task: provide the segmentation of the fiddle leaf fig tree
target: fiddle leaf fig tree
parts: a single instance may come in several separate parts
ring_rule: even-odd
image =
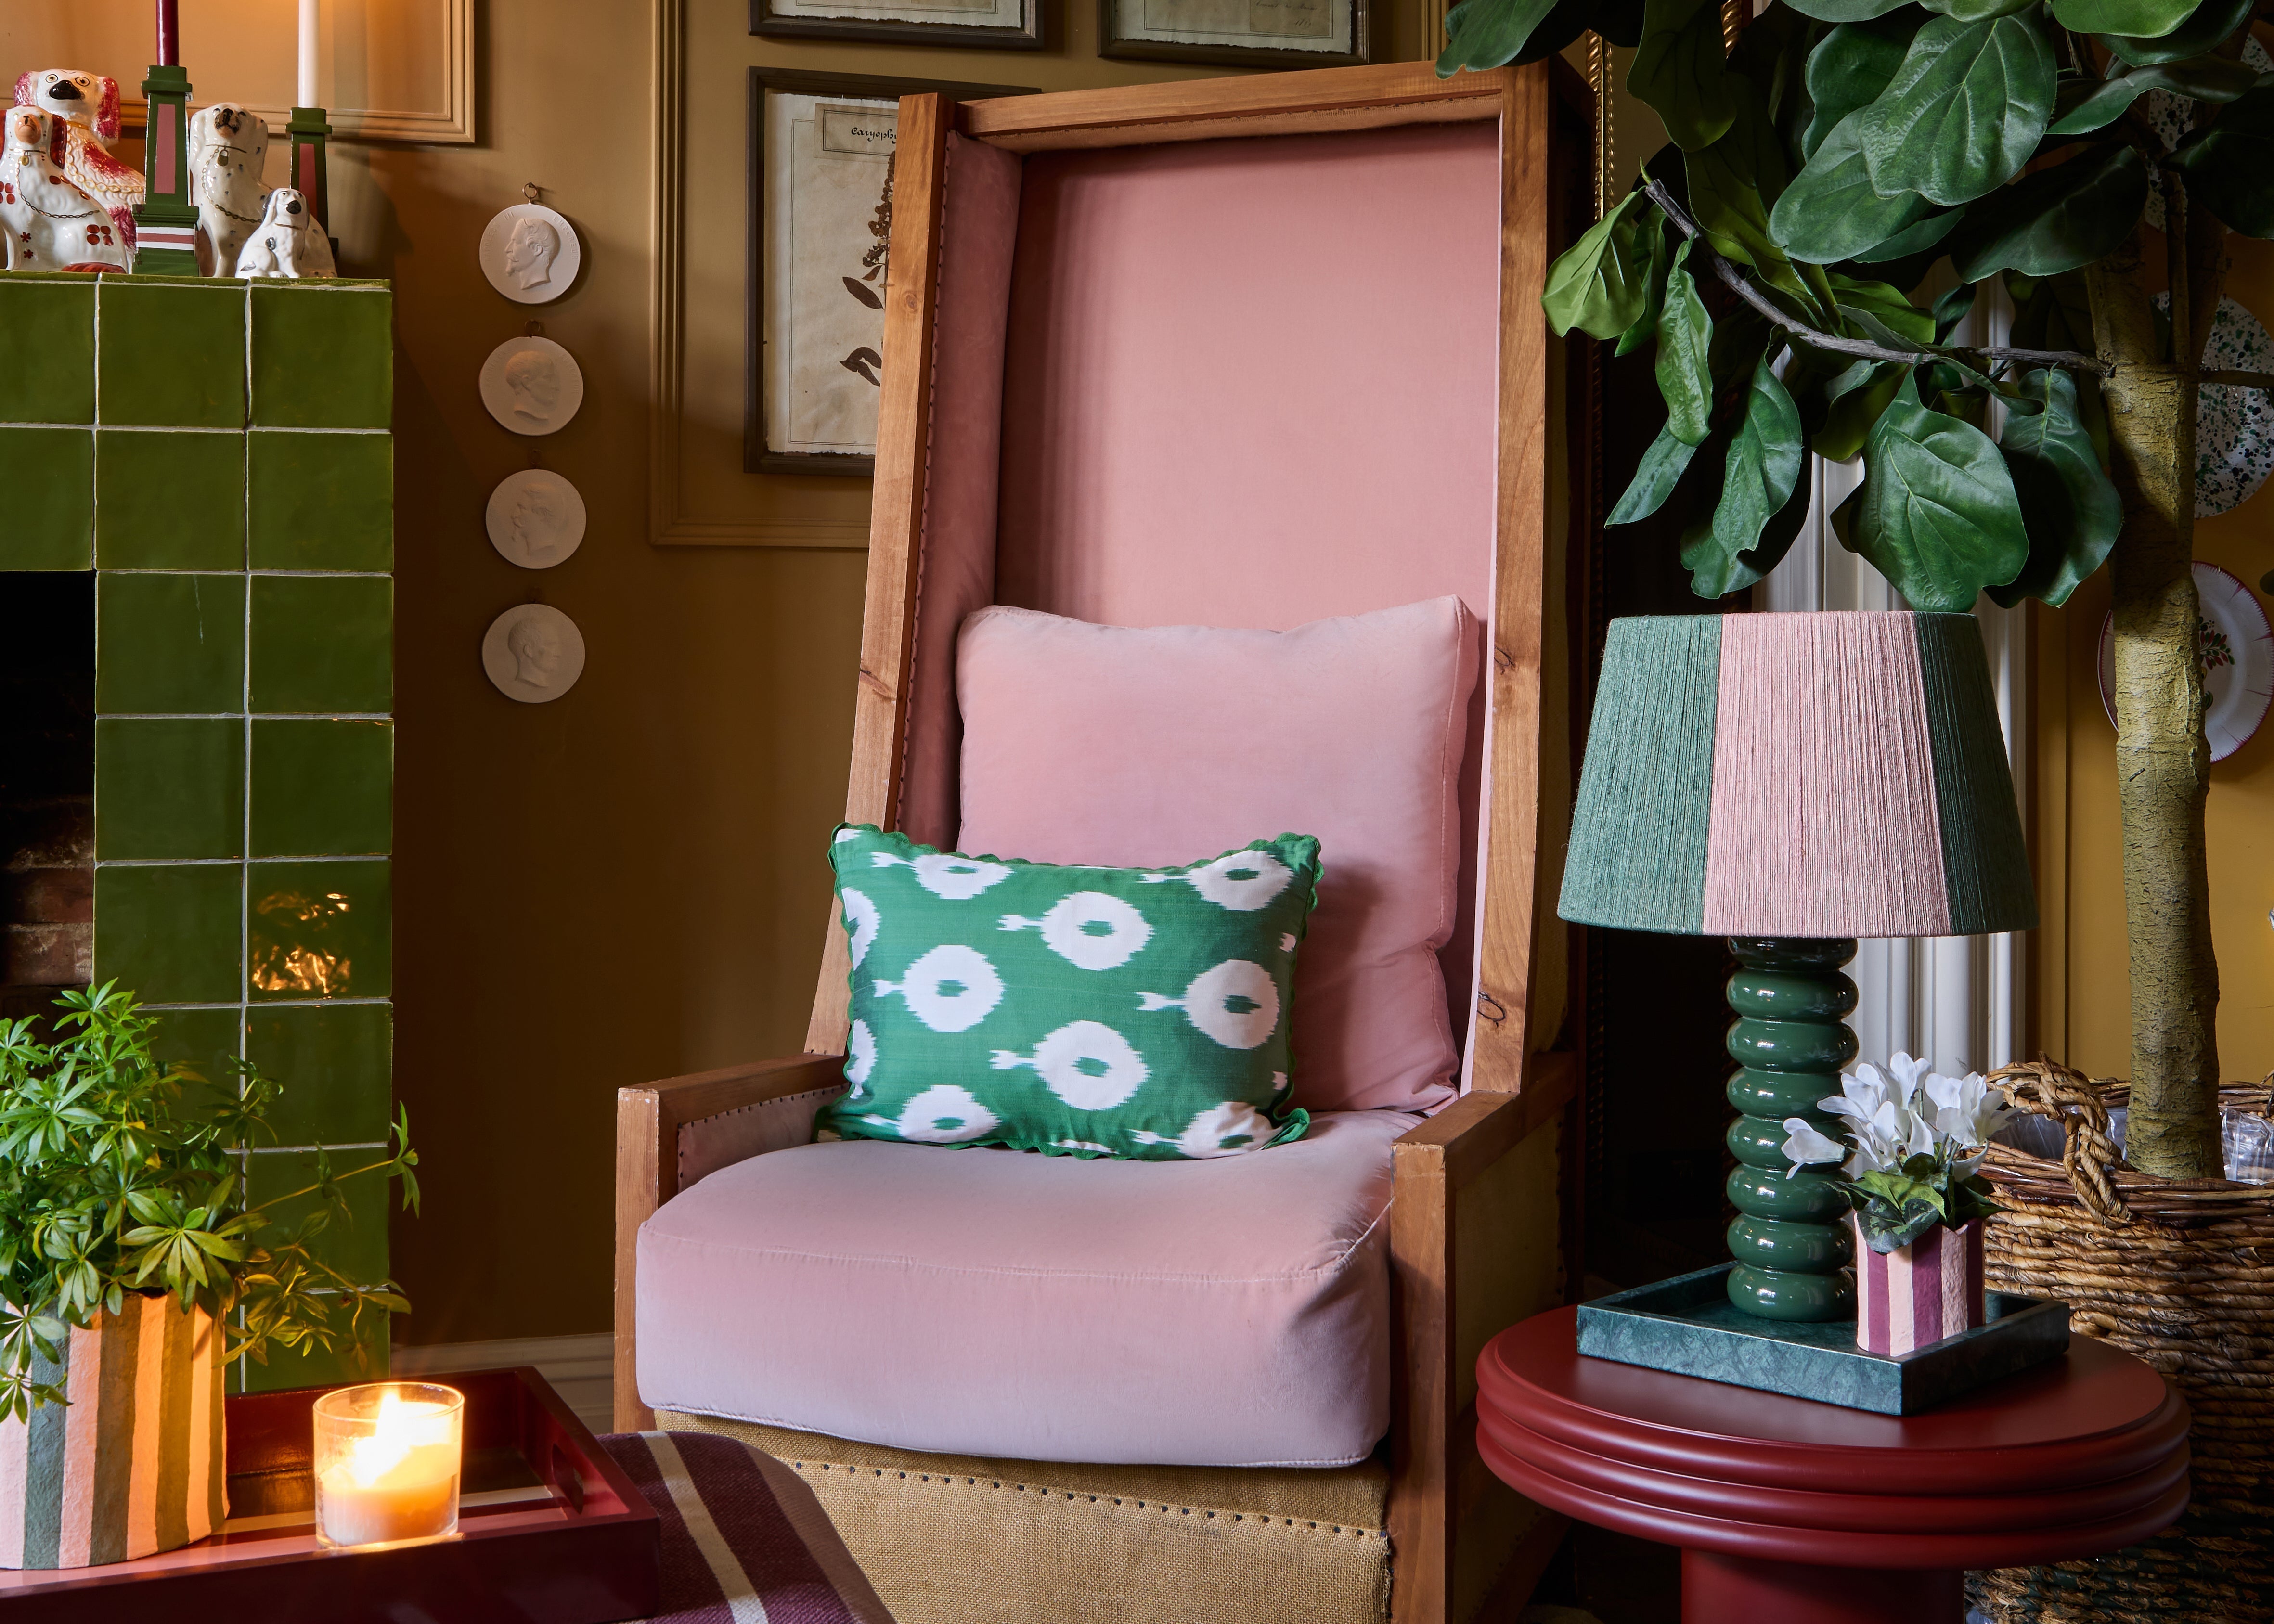
[[[2243,62],[2254,0],[1773,0],[1725,49],[1718,7],[1690,0],[1461,0],[1449,14],[1440,74],[1541,58],[1591,31],[1635,49],[1627,85],[1672,136],[1623,201],[1550,268],[1544,306],[1555,328],[1653,353],[1667,418],[1608,520],[1629,524],[1665,509],[1681,526],[1680,557],[1700,596],[1715,598],[1759,581],[1788,550],[1806,510],[1805,454],[1863,460],[1864,483],[1832,517],[1836,533],[1922,611],[1970,611],[1980,596],[2060,605],[2105,562],[2112,568],[2121,805],[2134,1030],[2128,1156],[2141,1170],[2181,1179],[2220,1175],[2217,978],[2209,921],[2204,820],[2209,768],[2200,614],[2191,572],[2197,402],[2204,384],[2274,388],[2274,375],[2200,370],[2226,269],[2228,232],[2274,238],[2274,80]],[[2010,346],[1951,342],[1982,282],[2000,278],[2016,309]],[[2182,134],[2168,143],[2140,98],[2170,97]],[[1917,289],[1946,259],[1959,285],[1928,303]]]

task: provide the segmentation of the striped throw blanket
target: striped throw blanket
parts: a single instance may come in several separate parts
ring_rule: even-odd
[[[661,1609],[651,1624],[892,1624],[890,1616],[806,1484],[789,1468],[732,1439],[707,1434],[651,1432],[609,1435],[599,1442],[637,1485],[662,1522]]]

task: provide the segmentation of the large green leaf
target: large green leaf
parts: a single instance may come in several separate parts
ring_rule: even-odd
[[[1909,0],[1787,0],[1794,8],[1807,16],[1823,21],[1840,23],[1864,21],[1886,14],[1907,4]]]
[[[2017,12],[2037,5],[2040,0],[1920,0],[1928,11],[1969,21]]]
[[[2201,202],[2230,228],[2256,238],[2274,237],[2274,88],[2254,91],[2224,108],[2214,121],[2193,132],[2172,154],[2170,162],[2182,172],[2189,198]]]
[[[1716,598],[1752,584],[1773,568],[1789,546],[1807,506],[1799,485],[1806,461],[1798,409],[1764,357],[1754,371],[1743,417],[1726,452],[1722,487],[1709,523],[1685,535],[1681,553],[1682,563],[1692,572],[1692,590],[1701,597]],[[1799,513],[1791,513],[1797,492]]]
[[[1885,282],[1852,278],[1834,271],[1828,276],[1842,318],[1871,317],[1877,322],[1877,330],[1868,333],[1858,331],[1850,335],[1875,337],[1898,347],[1923,346],[1936,341],[1936,317],[1911,303],[1899,289]]]
[[[1634,191],[1551,265],[1541,302],[1554,330],[1560,335],[1577,327],[1601,341],[1618,337],[1640,317],[1650,291],[1651,264],[1645,233],[1657,229],[1653,206],[1645,193]]]
[[[2144,64],[2174,62],[2208,53],[2245,25],[2256,0],[2203,0],[2181,25],[2165,35],[2152,38],[2106,34],[2102,41],[2117,56],[2128,63]]]
[[[1703,443],[1710,431],[1715,392],[1709,362],[1713,326],[1684,262],[1690,248],[1686,242],[1669,268],[1664,301],[1660,314],[1655,374],[1668,412],[1668,430],[1678,439],[1692,446]]]
[[[1655,342],[1657,325],[1670,268],[1670,256],[1665,244],[1663,225],[1655,216],[1642,233],[1639,244],[1646,266],[1646,296],[1641,313],[1618,338],[1614,353],[1615,359]]]
[[[2053,15],[2062,26],[2076,33],[2119,34],[2157,39],[2174,32],[2196,9],[2197,0],[2051,0]]]
[[[1903,259],[1935,248],[1962,222],[1964,211],[1957,207],[1932,213],[1870,250],[1854,256],[1859,264],[1876,265]],[[1923,261],[1916,273],[1897,276],[1905,285],[1915,285],[1929,262]]]
[[[2099,462],[2080,406],[2078,388],[2073,378],[2062,369],[2038,369],[2026,375],[2022,387],[2042,404],[2037,414],[2009,417],[1999,446],[2019,499],[2029,543],[2027,563],[2009,584],[1989,587],[1992,598],[2006,607],[2032,597],[2058,608],[2105,560],[2120,530],[2123,516],[2120,498]]]
[[[1698,448],[1676,438],[1668,427],[1663,427],[1643,455],[1637,472],[1605,522],[1609,527],[1638,523],[1657,512],[1679,483]]]
[[[1644,34],[1628,75],[1627,90],[1658,112],[1669,137],[1686,151],[1700,150],[1721,139],[1731,128],[1743,85],[1728,70],[1718,6],[1707,0],[1646,0]]]
[[[2048,126],[2048,137],[2080,136],[2098,131],[2118,119],[2149,86],[2121,77],[2102,81],[2076,79],[2064,79],[2057,88],[2056,117]]]
[[[1725,138],[1705,149],[1683,154],[1690,208],[1710,245],[1733,261],[1757,268],[1766,291],[1792,316],[1815,324],[1827,320],[1831,297],[1821,271],[1812,264],[1796,264],[1777,244],[1768,227],[1769,206],[1785,188],[1784,154],[1751,98],[1740,100],[1737,119]]]
[[[1775,203],[1769,218],[1770,233],[1792,259],[1821,265],[1842,262],[1874,249],[1935,211],[1933,205],[1914,192],[1882,197],[1874,189],[1865,166],[1859,135],[1860,112],[1848,116],[1834,128]]]
[[[2139,67],[2126,74],[2126,80],[2153,89],[2210,103],[2225,103],[2238,99],[2257,86],[2261,75],[2248,64],[2215,56],[2201,56],[2187,60]]]
[[[1554,8],[1554,0],[1460,0],[1446,15],[1447,42],[1435,66],[1440,78],[1465,68],[1481,71],[1500,67],[1515,59]]]
[[[1906,383],[1879,417],[1864,447],[1867,474],[1843,540],[1874,565],[1917,611],[1969,611],[1984,588],[2011,582],[2029,560],[2029,541],[2012,479],[1996,446],[1977,428],[1919,404],[1913,385]]]
[[[1632,46],[1639,40],[1644,0],[1556,0],[1551,11],[1539,23],[1512,60],[1518,66],[1560,53],[1591,28],[1618,43]]]
[[[1948,243],[1955,273],[1965,282],[1977,282],[2001,269],[2012,268],[2031,276],[2047,276],[2097,262],[2121,244],[2142,216],[2150,184],[2146,164],[2130,145],[2114,145],[2088,151],[2049,169],[2040,170],[1970,205],[1962,225]]]
[[[2024,14],[1971,21],[1939,16],[1920,29],[1887,89],[1860,114],[1859,140],[1873,186],[1883,196],[1913,191],[1944,206],[1968,203],[2010,180],[2034,156],[2056,100],[2056,67],[2052,49],[2031,16]]]
[[[1842,24],[1832,29],[1809,55],[1804,85],[1813,105],[1811,120],[1802,139],[1803,157],[1812,157],[1834,128],[1849,115],[1870,104],[1884,91],[1899,69],[1909,44],[1925,18],[1908,7],[1902,11],[1865,22]]]

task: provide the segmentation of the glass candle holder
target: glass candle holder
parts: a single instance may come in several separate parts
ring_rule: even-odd
[[[316,1535],[326,1546],[354,1546],[453,1534],[458,1523],[464,1404],[463,1394],[451,1387],[416,1382],[382,1382],[326,1393],[313,1406]]]

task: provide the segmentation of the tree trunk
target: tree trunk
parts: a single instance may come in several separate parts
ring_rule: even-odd
[[[2136,237],[2087,273],[2099,352],[2115,368],[2105,382],[2113,478],[2124,503],[2125,526],[2112,554],[2117,754],[2130,973],[2133,1043],[2127,1158],[2141,1170],[2178,1179],[2222,1176],[2216,1024],[2218,975],[2210,926],[2205,829],[2209,754],[2203,726],[2206,697],[2199,657],[2199,605],[2191,572],[2198,385],[2194,352],[2185,349],[2199,325],[2192,303],[2218,300],[2217,278],[2189,276],[2184,253],[2176,253],[2178,357],[2166,359],[2157,335]]]

